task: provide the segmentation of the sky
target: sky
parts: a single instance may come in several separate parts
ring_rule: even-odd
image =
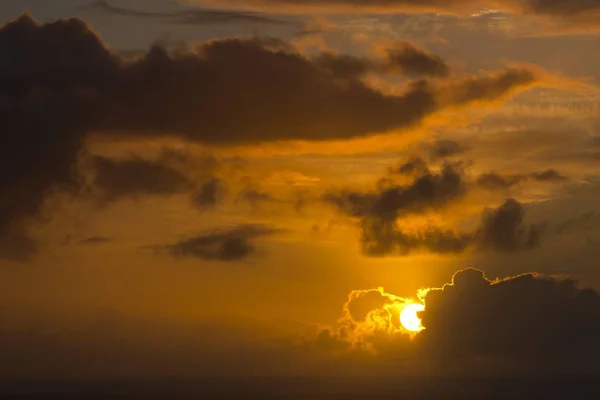
[[[592,0],[423,0],[279,0],[107,0],[7,0],[0,2],[0,214],[0,376],[0,380],[130,379],[156,377],[382,377],[568,374],[598,374],[600,319],[600,127],[598,58],[600,5]],[[420,332],[409,332],[398,318],[406,304],[423,304]]]

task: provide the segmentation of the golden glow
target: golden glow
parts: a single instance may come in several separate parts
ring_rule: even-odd
[[[403,327],[407,330],[413,332],[417,332],[422,331],[423,327],[421,323],[421,319],[418,317],[417,313],[425,309],[424,305],[415,303],[416,304],[410,304],[405,307],[400,314],[400,321]]]

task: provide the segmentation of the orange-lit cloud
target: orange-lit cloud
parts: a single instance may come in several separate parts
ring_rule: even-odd
[[[465,374],[473,365],[498,373],[506,370],[507,365],[520,375],[532,367],[532,372],[569,370],[581,372],[597,370],[595,359],[600,350],[594,339],[600,328],[600,295],[592,289],[579,289],[575,281],[567,278],[546,276],[534,273],[494,280],[489,280],[481,270],[467,269],[455,273],[451,282],[440,288],[423,288],[418,293],[419,302],[425,304],[425,310],[419,314],[425,329],[412,337],[399,325],[398,316],[403,307],[414,301],[388,293],[382,288],[351,291],[344,306],[339,329],[324,329],[317,340],[327,339],[334,353],[362,350],[381,356],[392,348],[388,345],[393,342],[397,357],[411,358],[415,352],[423,359],[434,360],[442,368],[452,365],[451,374]],[[566,360],[576,360],[577,366],[565,365]],[[381,335],[388,338],[382,342]]]

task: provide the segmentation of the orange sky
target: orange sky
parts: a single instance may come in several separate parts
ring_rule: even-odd
[[[600,277],[598,268],[600,161],[596,19],[600,8],[584,1],[554,8],[543,2],[460,2],[469,13],[433,0],[417,10],[406,1],[375,2],[363,10],[350,0],[285,1],[276,12],[269,1],[242,1],[209,2],[107,1],[62,0],[52,4],[10,2],[0,5],[0,60],[0,116],[4,126],[0,147],[0,325],[0,350],[9,354],[0,365],[0,379],[180,376],[364,375],[488,371],[494,373],[599,371],[593,362],[600,352],[592,338],[600,332]],[[423,332],[411,336],[399,323],[399,311],[409,302],[424,302]],[[578,366],[565,368],[564,359]]]

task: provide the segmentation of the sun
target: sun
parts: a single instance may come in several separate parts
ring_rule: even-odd
[[[423,327],[421,323],[421,319],[418,317],[417,313],[425,309],[424,305],[416,303],[414,304],[410,304],[404,307],[400,314],[400,321],[403,327],[407,330],[411,332],[417,332],[422,331]]]

